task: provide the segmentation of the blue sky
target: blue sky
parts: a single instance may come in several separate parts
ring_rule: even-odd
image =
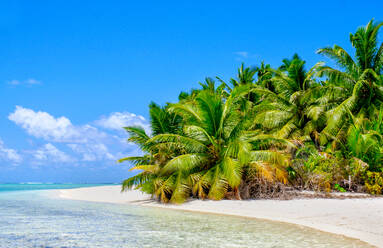
[[[195,87],[207,76],[220,76],[225,79],[232,78],[241,62],[251,65],[257,65],[263,60],[273,66],[278,66],[281,60],[297,52],[306,60],[309,67],[324,58],[314,53],[317,48],[335,44],[351,49],[348,40],[350,32],[354,32],[357,27],[365,24],[372,18],[383,22],[383,1],[340,1],[335,0],[311,3],[307,1],[96,1],[6,1],[0,3],[0,172],[0,182],[118,182],[129,176],[128,167],[114,163],[118,157],[140,153],[135,146],[126,142],[127,136],[119,126],[135,124],[149,128],[147,107],[151,100],[163,104],[168,101],[175,101],[180,91]]]

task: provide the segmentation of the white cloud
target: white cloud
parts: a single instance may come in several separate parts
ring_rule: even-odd
[[[39,111],[37,113],[33,110],[21,107],[17,105],[15,111],[8,116],[8,119],[14,122],[21,127],[27,131],[27,133],[37,138],[42,138],[48,141],[59,142],[86,142],[89,137],[97,138],[106,136],[106,134],[99,132],[96,128],[89,125],[79,126],[74,126],[68,118],[64,117],[60,117],[56,118],[48,113]]]
[[[19,85],[22,83],[18,80],[13,80],[6,82],[11,85]]]
[[[26,79],[28,80],[24,81],[25,83],[30,85],[41,84],[41,81],[40,81],[33,79]]]
[[[50,143],[48,143],[43,146],[37,150],[32,152],[34,158],[38,161],[47,161],[57,163],[57,162],[62,163],[71,162],[75,160],[72,158],[64,152],[60,150]]]
[[[21,162],[22,161],[22,157],[20,156],[16,150],[8,148],[4,146],[4,142],[0,139],[0,160],[1,160],[9,161],[16,164]]]
[[[21,85],[27,85],[31,86],[32,85],[36,85],[41,84],[41,81],[39,81],[35,79],[30,78],[30,79],[19,81],[21,80],[11,80],[7,82],[9,84],[14,86]]]
[[[98,144],[68,144],[68,148],[69,146],[74,152],[79,154],[82,156],[81,160],[84,161],[89,161],[110,160],[118,160],[115,156],[111,154],[105,144],[100,143]]]
[[[263,61],[262,56],[259,54],[249,52],[245,51],[237,51],[239,52],[235,52],[232,54],[236,55],[235,60],[243,62],[244,60],[259,61]]]
[[[245,51],[237,51],[239,52],[234,52],[234,54],[244,58],[247,58],[249,55],[249,53]]]
[[[46,112],[40,111],[36,111],[16,105],[15,111],[9,114],[8,119],[12,121],[23,129],[31,136],[47,141],[46,145],[34,150],[25,151],[31,158],[32,163],[39,164],[50,162],[64,163],[69,162],[77,162],[81,161],[85,163],[100,161],[107,162],[114,161],[129,154],[134,155],[139,152],[137,146],[126,141],[127,134],[118,130],[123,131],[122,126],[141,126],[149,131],[149,125],[145,118],[128,112],[118,113],[120,112],[113,113],[96,121],[92,122],[96,125],[103,128],[103,132],[99,128],[89,124],[81,125],[75,125],[66,116],[56,117]],[[70,150],[64,149],[65,153],[57,148],[63,148],[54,143],[65,143]],[[34,141],[30,143],[33,146]]]
[[[142,116],[127,112],[116,112],[112,113],[108,116],[104,116],[100,119],[95,122],[98,126],[108,129],[119,130],[124,130],[121,128],[125,127],[130,126],[139,126],[145,129],[147,131],[145,132],[150,132],[150,126],[147,120]]]

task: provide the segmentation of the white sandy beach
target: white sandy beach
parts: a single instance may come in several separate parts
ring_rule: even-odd
[[[161,204],[150,199],[150,196],[135,190],[124,193],[120,193],[120,186],[102,186],[94,187],[73,189],[57,190],[60,198],[79,200],[125,204],[131,204],[154,207],[160,207],[172,209],[231,215],[263,219],[286,222],[305,226],[328,232],[362,240],[378,247],[383,247],[383,198],[353,199],[301,199],[281,201],[282,200],[247,200],[243,201],[227,200],[217,201],[203,200],[193,200],[181,205]]]

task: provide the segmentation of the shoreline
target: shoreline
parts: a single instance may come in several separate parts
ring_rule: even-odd
[[[114,186],[102,186],[70,189],[54,190],[55,196],[64,199],[123,204],[128,204],[151,207],[156,207],[179,210],[213,214],[226,215],[282,222],[309,227],[321,231],[341,235],[360,240],[377,247],[383,247],[383,198],[326,199],[321,198],[317,199],[270,200],[241,200],[243,201],[229,200],[214,201],[210,200],[192,200],[180,205],[161,204],[151,199],[149,195],[136,190],[120,193],[121,186],[118,185]]]

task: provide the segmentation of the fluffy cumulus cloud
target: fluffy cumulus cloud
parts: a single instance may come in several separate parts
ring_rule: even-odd
[[[85,143],[89,137],[96,138],[101,138],[106,136],[106,134],[98,131],[97,128],[93,127],[90,125],[74,126],[68,118],[64,117],[60,117],[56,118],[48,113],[40,111],[36,111],[18,106],[16,106],[16,110],[8,116],[8,119],[20,126],[27,131],[27,133],[37,138],[42,138],[48,141],[59,142],[81,142]]]
[[[9,162],[13,164],[17,164],[21,162],[22,161],[22,157],[21,156],[16,150],[5,147],[4,143],[0,138],[0,160],[7,162]]]
[[[32,154],[36,161],[41,161],[39,162],[47,161],[55,163],[61,163],[72,162],[74,158],[72,158],[64,152],[60,150],[50,143],[46,144],[40,148],[34,151],[33,152]]]
[[[16,105],[15,111],[9,114],[8,119],[15,123],[23,129],[31,136],[35,138],[44,140],[48,143],[33,150],[29,150],[25,152],[34,164],[41,164],[49,162],[61,163],[86,162],[108,161],[113,162],[123,156],[134,155],[139,152],[136,145],[126,143],[126,133],[121,131],[123,126],[141,126],[149,132],[150,126],[144,117],[127,112],[116,112],[92,122],[94,124],[75,125],[66,117],[56,117],[46,112],[33,110]]]
[[[121,128],[128,126],[138,126],[142,127],[148,132],[150,132],[150,126],[146,119],[142,116],[127,112],[115,112],[108,115],[110,116],[105,116],[95,122],[98,126],[108,129],[119,130],[124,130]]]

